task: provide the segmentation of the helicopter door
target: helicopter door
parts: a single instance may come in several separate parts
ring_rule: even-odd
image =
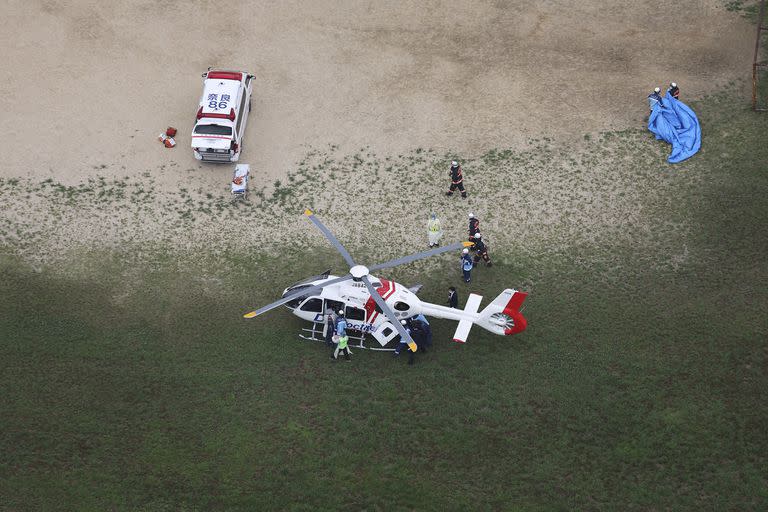
[[[373,336],[380,344],[383,348],[389,341],[398,336],[398,333],[391,322],[387,321],[380,325],[371,333]]]

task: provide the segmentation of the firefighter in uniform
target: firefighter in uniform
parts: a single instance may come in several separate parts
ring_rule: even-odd
[[[680,99],[679,98],[680,91],[679,88],[675,82],[671,82],[670,84],[670,88],[667,90],[667,94],[676,99]]]
[[[473,213],[469,213],[468,218],[469,216],[468,236],[469,234],[468,240],[471,242],[475,242],[475,235],[479,230],[479,220]],[[475,250],[474,246],[472,246],[472,250]]]
[[[457,188],[461,193],[461,197],[465,199],[467,198],[467,193],[463,184],[463,176],[461,167],[457,161],[451,161],[451,167],[449,173],[451,180],[451,184],[449,190],[446,194],[448,197],[452,196],[454,192]]]
[[[474,235],[475,241],[475,245],[476,253],[473,259],[473,267],[477,265],[481,258],[485,261],[488,267],[492,266],[488,252],[488,248],[482,240],[482,236],[479,232]]]

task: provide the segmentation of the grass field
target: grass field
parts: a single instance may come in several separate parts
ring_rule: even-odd
[[[474,329],[466,346],[448,343],[455,324],[435,321],[436,346],[412,367],[385,354],[355,352],[352,363],[330,363],[324,346],[297,339],[300,322],[283,309],[256,321],[243,321],[239,314],[276,296],[285,284],[342,262],[327,249],[296,251],[281,261],[272,255],[229,252],[217,256],[218,266],[238,276],[201,279],[197,268],[176,265],[160,246],[156,260],[137,264],[125,253],[84,254],[69,273],[59,268],[33,267],[9,255],[0,260],[0,510],[765,510],[768,506],[768,347],[768,231],[767,117],[751,113],[747,104],[724,93],[692,105],[703,123],[703,151],[681,167],[663,166],[681,197],[660,215],[691,230],[649,234],[661,265],[649,265],[649,252],[629,239],[615,244],[571,244],[569,251],[497,254],[494,269],[478,269],[473,287],[491,299],[506,286],[522,286],[531,292],[525,312],[530,329],[508,340]],[[423,298],[440,304],[458,277],[435,269],[416,276],[408,266],[391,275],[405,283],[424,282]],[[626,160],[626,170],[616,179],[631,180],[643,147],[621,154],[596,156]],[[514,155],[500,151],[486,162],[489,168],[506,166]]]

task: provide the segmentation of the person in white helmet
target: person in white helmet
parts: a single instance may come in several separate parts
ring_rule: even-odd
[[[471,242],[474,242],[474,236],[479,230],[479,220],[471,211],[468,215],[469,220],[468,233],[469,238],[467,239]],[[474,250],[474,245],[471,249]]]
[[[474,265],[472,258],[469,254],[469,250],[465,247],[462,252],[462,256],[460,262],[464,280],[468,284],[471,280],[471,271]]]
[[[675,82],[671,82],[670,85],[669,89],[667,91],[667,95],[672,97],[676,99],[679,99],[679,97],[680,92],[679,88]]]
[[[477,265],[481,258],[483,259],[488,267],[492,266],[490,258],[488,254],[488,250],[487,245],[483,242],[481,233],[477,232],[474,236],[474,241],[475,245],[476,253],[473,259],[473,266]]]
[[[446,194],[448,197],[452,196],[454,192],[457,188],[461,193],[461,197],[466,200],[467,194],[463,182],[463,176],[461,167],[459,163],[455,160],[451,162],[449,174],[451,178],[451,184],[449,190]]]
[[[440,221],[436,214],[437,213],[431,213],[430,218],[428,222],[428,235],[429,247],[431,248],[439,246],[439,242],[443,234]]]
[[[654,106],[661,105],[662,98],[660,94],[660,87],[655,87],[653,92],[648,95],[648,102],[650,111],[653,111]]]

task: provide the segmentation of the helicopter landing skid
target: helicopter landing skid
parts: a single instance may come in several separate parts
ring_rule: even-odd
[[[348,334],[349,342],[349,346],[352,348],[356,348],[375,351],[383,351],[394,352],[395,348],[387,348],[372,346],[366,346],[365,344],[367,336],[363,333],[358,334]],[[304,340],[325,342],[323,334],[324,324],[312,322],[312,328],[302,328],[302,331],[308,333],[308,336],[300,332],[299,337]]]

